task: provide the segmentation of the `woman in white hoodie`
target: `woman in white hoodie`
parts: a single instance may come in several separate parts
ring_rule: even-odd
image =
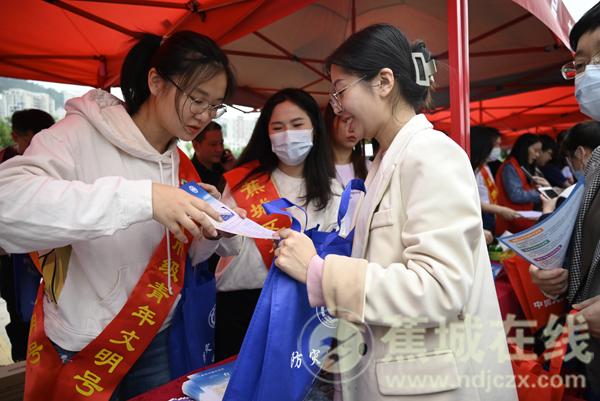
[[[27,361],[26,399],[68,399],[92,395],[98,399],[128,399],[169,381],[168,330],[181,286],[186,253],[197,264],[215,252],[217,233],[204,213],[220,221],[219,216],[206,203],[178,188],[183,182],[199,179],[190,163],[177,148],[177,140],[191,141],[211,120],[225,112],[224,102],[235,87],[235,78],[226,56],[211,38],[186,30],[166,39],[150,34],[141,34],[122,65],[121,82],[125,103],[101,90],[93,90],[66,103],[67,117],[35,137],[25,155],[6,162],[0,167],[0,217],[4,225],[0,246],[9,252],[21,253],[49,249],[39,253],[45,280],[32,319]],[[218,198],[216,188],[207,185],[205,189]]]

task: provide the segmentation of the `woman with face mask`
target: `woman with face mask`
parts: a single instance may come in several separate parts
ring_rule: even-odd
[[[495,230],[496,219],[495,214],[499,215],[508,220],[513,220],[521,216],[515,210],[502,206],[498,204],[498,191],[491,171],[488,166],[488,162],[499,160],[501,153],[501,135],[496,129],[488,127],[478,126],[470,127],[470,137],[471,165],[475,174],[481,203],[483,226],[486,233],[486,241],[489,245],[493,240],[493,234]]]
[[[285,198],[305,209],[308,216],[307,226],[302,229],[320,226],[320,231],[330,231],[337,227],[337,215],[342,187],[335,179],[335,171],[330,154],[327,137],[321,112],[315,100],[302,89],[284,89],[271,97],[265,104],[248,145],[239,158],[234,169],[224,175],[225,183],[223,201],[230,206],[239,206],[246,210],[249,218],[266,227],[276,231],[290,225],[290,219],[274,215],[268,217],[260,204],[280,198]],[[217,306],[215,352],[216,360],[221,360],[238,353],[274,256],[274,245],[272,241],[242,237],[235,237],[231,239],[222,239],[217,252],[222,257],[217,267]],[[298,208],[289,208],[290,212],[304,225],[305,219],[303,214]]]

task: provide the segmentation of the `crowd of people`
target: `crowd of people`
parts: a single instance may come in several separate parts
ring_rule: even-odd
[[[575,78],[575,94],[583,112],[593,119],[576,125],[557,138],[527,133],[518,138],[502,164],[502,134],[490,127],[471,127],[471,158],[443,132],[436,131],[421,111],[431,107],[435,62],[422,40],[411,43],[399,28],[385,24],[372,25],[351,36],[326,58],[324,70],[333,83],[330,103],[323,112],[311,95],[301,89],[285,88],[267,99],[246,148],[237,159],[224,147],[222,127],[213,120],[222,116],[238,85],[227,56],[210,37],[184,30],[168,37],[140,34],[124,61],[120,80],[124,102],[99,89],[66,103],[67,116],[56,124],[31,110],[12,117],[16,146],[3,150],[0,168],[0,216],[3,226],[0,247],[7,254],[37,252],[44,279],[30,323],[9,331],[15,361],[27,358],[26,397],[44,399],[47,394],[102,394],[106,400],[127,400],[170,381],[169,332],[188,257],[192,266],[207,260],[216,277],[215,363],[238,354],[272,263],[306,286],[311,307],[327,307],[328,312],[369,335],[368,348],[360,335],[348,338],[344,346],[360,353],[351,369],[342,372],[335,399],[517,400],[515,381],[487,391],[463,384],[462,377],[509,377],[513,375],[487,247],[500,234],[525,230],[537,222],[522,214],[537,209],[547,216],[563,201],[572,184],[585,175],[586,188],[564,269],[543,270],[530,266],[532,279],[548,298],[568,297],[568,309],[577,309],[589,326],[588,349],[600,355],[600,279],[595,269],[600,260],[600,197],[600,100],[600,5],[596,5],[574,25],[569,38],[576,57],[562,69],[566,78]],[[308,229],[318,225],[323,232],[337,230],[341,193],[352,178],[364,179],[367,190],[352,218],[355,232],[351,256],[331,255],[319,257],[309,236],[290,229],[290,220],[266,215],[261,204],[282,197],[304,208],[288,210]],[[209,204],[177,187],[191,180],[241,215],[277,232],[272,241],[219,232],[210,221],[223,219]],[[600,358],[585,366],[590,399],[597,400],[600,393]],[[433,386],[400,386],[388,377],[413,377],[425,373],[440,380]],[[2,256],[2,297],[14,300],[9,288],[12,261]],[[397,346],[403,339],[390,339],[401,328],[419,340],[407,349]],[[375,140],[380,149],[372,161],[365,157],[364,140]],[[196,155],[190,161],[177,146],[178,141],[192,141]],[[550,201],[538,191],[549,186],[564,195]],[[477,338],[496,343],[494,350],[483,351]],[[108,363],[110,375],[96,373]]]

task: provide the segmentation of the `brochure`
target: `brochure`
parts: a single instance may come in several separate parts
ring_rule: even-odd
[[[189,380],[183,383],[182,388],[183,393],[197,401],[222,401],[235,364],[235,361],[204,371],[188,376]]]
[[[275,232],[264,227],[256,223],[249,218],[243,219],[233,210],[212,196],[199,185],[195,182],[189,182],[179,187],[182,189],[206,202],[221,215],[223,222],[218,222],[207,216],[215,228],[221,231],[243,236],[262,239],[273,239]]]
[[[578,182],[565,201],[549,216],[545,220],[526,230],[517,234],[498,238],[500,242],[531,263],[541,269],[552,269],[562,267],[584,193],[585,181],[582,177]]]

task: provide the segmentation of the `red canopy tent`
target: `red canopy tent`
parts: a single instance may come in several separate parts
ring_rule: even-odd
[[[451,88],[453,113],[456,127],[448,130],[460,144],[467,144],[469,100],[481,100],[570,83],[563,81],[558,68],[572,57],[559,38],[565,38],[562,4],[561,0],[433,0],[206,0],[201,3],[195,0],[11,0],[0,3],[5,23],[0,39],[0,76],[80,84],[101,87],[118,86],[120,66],[128,48],[127,42],[136,31],[144,30],[164,35],[177,30],[190,29],[212,36],[229,54],[238,72],[240,90],[234,103],[260,107],[272,93],[285,87],[301,87],[311,93],[322,106],[326,105],[331,84],[321,72],[322,60],[351,33],[374,22],[386,22],[401,27],[410,40],[423,39],[440,62],[436,78],[439,88],[434,97],[439,113],[450,107]],[[556,8],[558,25],[552,23],[553,14],[543,13]],[[544,23],[555,28],[550,31]]]
[[[573,94],[573,87],[555,87],[479,101],[470,102],[470,124],[490,126],[499,130],[504,136],[503,145],[513,144],[517,137],[526,132],[549,134],[554,137],[562,131],[569,128],[575,124],[589,118],[581,113],[577,102]],[[441,110],[437,112],[428,113],[428,118],[437,129],[446,132],[450,131],[451,110]]]

